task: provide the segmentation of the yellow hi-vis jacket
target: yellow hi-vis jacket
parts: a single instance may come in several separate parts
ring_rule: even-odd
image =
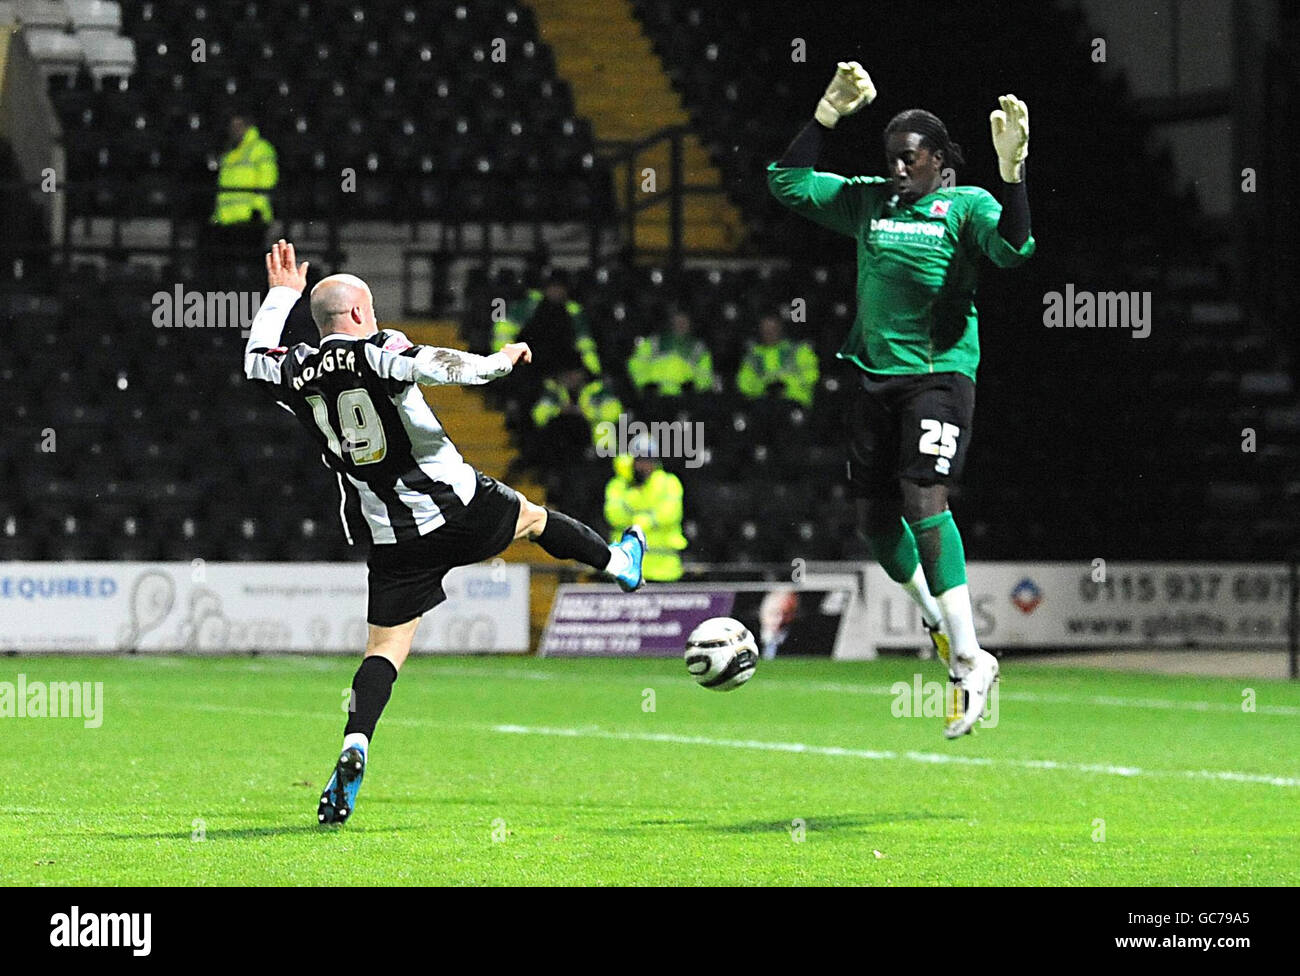
[[[681,578],[683,570],[680,553],[689,543],[682,533],[683,505],[683,487],[677,476],[661,469],[654,472],[639,486],[631,476],[633,462],[631,456],[623,455],[615,460],[616,475],[606,484],[605,516],[610,527],[612,540],[617,541],[624,530],[634,524],[640,524],[646,535],[647,549],[643,563],[643,574],[648,581],[671,582]]]
[[[276,150],[270,143],[261,137],[258,129],[250,125],[239,145],[222,156],[218,177],[218,190],[211,222],[220,226],[252,222],[255,213],[260,213],[263,221],[269,224],[273,218],[271,201],[268,193],[251,191],[273,189],[278,182],[278,167]]]
[[[593,442],[600,443],[599,425],[604,422],[617,426],[619,417],[623,410],[622,402],[607,390],[599,378],[588,383],[580,390],[576,400],[577,405],[591,426],[593,435]],[[567,388],[556,380],[547,379],[544,384],[542,396],[534,406],[531,414],[534,424],[539,430],[561,414],[564,407],[574,402]]]
[[[750,398],[760,398],[765,395],[768,385],[778,382],[784,386],[784,396],[807,407],[811,406],[819,374],[819,367],[816,354],[809,344],[783,339],[773,345],[751,344],[742,362],[736,378],[736,385],[739,392]]]
[[[629,375],[634,385],[640,390],[649,384],[657,384],[661,393],[666,396],[678,396],[686,383],[693,383],[697,391],[707,392],[712,390],[714,383],[712,356],[702,341],[689,336],[684,340],[670,333],[642,338],[637,344],[628,364]]]
[[[495,322],[493,329],[492,349],[497,352],[505,345],[516,341],[518,337],[545,297],[541,289],[529,289],[525,298],[513,303],[508,309],[505,317]],[[565,308],[572,321],[575,338],[575,348],[588,372],[595,376],[601,376],[602,370],[596,344],[592,336],[583,306],[578,302],[571,299],[565,302]]]

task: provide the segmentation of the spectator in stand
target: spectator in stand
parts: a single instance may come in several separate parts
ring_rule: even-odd
[[[226,265],[244,260],[247,254],[265,249],[268,226],[274,218],[270,193],[277,187],[279,174],[276,150],[260,133],[250,113],[240,112],[231,115],[228,121],[229,144],[219,163],[216,198],[207,233],[208,249],[213,264]]]
[[[600,378],[593,378],[580,366],[571,366],[558,377],[545,380],[542,394],[530,413],[538,435],[527,442],[531,445],[527,462],[550,469],[583,459],[597,440],[598,425],[607,422],[617,426],[623,407],[619,399],[608,391]]]
[[[524,342],[536,351],[536,370],[519,372],[512,393],[527,407],[535,403],[542,392],[542,381],[556,378],[574,368],[582,369],[599,378],[603,372],[583,306],[571,297],[568,277],[561,269],[551,268],[545,273],[543,288],[530,288],[523,298],[510,305],[504,317],[493,328],[493,349],[498,350],[509,343]]]
[[[629,377],[639,393],[656,392],[666,396],[677,396],[685,392],[711,392],[715,384],[712,356],[704,342],[694,336],[690,316],[679,308],[670,313],[668,328],[655,335],[639,339],[628,364]]]
[[[811,407],[815,388],[819,377],[819,367],[816,353],[809,344],[785,338],[782,320],[776,314],[768,313],[760,319],[758,341],[750,344],[742,360],[736,379],[737,389],[746,397],[758,399],[771,395],[779,396],[793,401],[805,407]]]
[[[613,535],[620,536],[624,529],[634,524],[640,525],[645,532],[646,544],[643,571],[646,581],[671,582],[681,579],[683,568],[680,552],[689,545],[682,531],[683,509],[683,488],[679,477],[662,469],[654,440],[642,434],[630,446],[632,453],[618,456],[614,461],[615,475],[607,483],[605,495],[605,518]]]

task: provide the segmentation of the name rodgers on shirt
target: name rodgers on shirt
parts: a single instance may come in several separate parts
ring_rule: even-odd
[[[356,372],[356,359],[354,351],[350,348],[344,349],[329,349],[321,355],[319,364],[315,366],[306,366],[300,374],[292,378],[291,385],[294,390],[300,390],[304,385],[323,373],[332,372],[337,369]]]

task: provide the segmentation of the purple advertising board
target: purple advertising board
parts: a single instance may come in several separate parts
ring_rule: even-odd
[[[721,585],[693,584],[654,585],[631,595],[607,585],[569,584],[559,587],[539,647],[540,656],[614,656],[669,657],[682,655],[688,634],[704,620],[714,617],[735,617],[753,632],[763,657],[798,655],[832,655],[850,594],[836,588],[804,588],[762,583]]]

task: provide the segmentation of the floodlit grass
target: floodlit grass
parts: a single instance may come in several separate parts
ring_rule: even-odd
[[[357,661],[315,658],[9,658],[0,680],[104,682],[104,725],[89,730],[77,719],[1,718],[0,883],[11,885],[350,885],[425,884],[1279,885],[1300,883],[1300,688],[1283,682],[1179,678],[1055,669],[1004,661],[998,726],[953,743],[941,738],[941,718],[895,718],[892,683],[942,677],[936,663],[894,659],[861,664],[800,660],[763,662],[747,687],[723,695],[696,687],[677,660],[417,659],[405,668],[378,732],[354,818],[342,829],[316,826],[315,805],[341,743],[344,695]],[[1254,688],[1255,712],[1241,709],[1245,687]]]

